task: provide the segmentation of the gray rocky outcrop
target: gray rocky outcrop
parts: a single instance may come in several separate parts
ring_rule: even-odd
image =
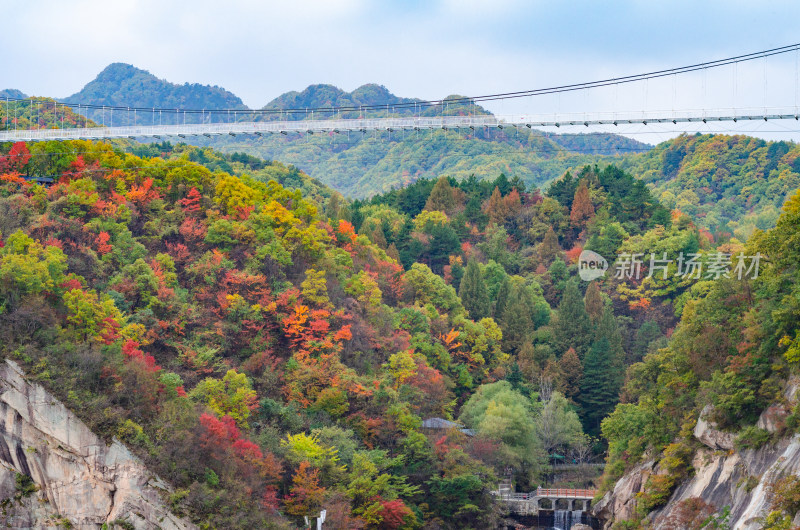
[[[719,430],[716,426],[709,418],[711,414],[711,406],[706,406],[701,413],[694,430],[694,436],[705,445],[712,449],[721,450],[732,450],[734,447],[735,434]]]
[[[0,499],[5,499],[0,517],[0,526],[11,528],[50,528],[69,523],[77,529],[100,529],[104,523],[111,529],[113,521],[124,521],[138,530],[150,529],[175,530],[196,528],[191,523],[172,514],[163,500],[170,492],[169,487],[150,472],[139,459],[116,439],[109,445],[98,437],[66,407],[39,385],[26,382],[23,371],[12,361],[0,362]],[[18,474],[29,475],[39,490],[28,496],[20,496],[16,484]]]
[[[762,527],[764,517],[771,511],[772,499],[771,485],[786,475],[800,476],[800,436],[789,433],[757,449],[736,450],[733,443],[735,435],[718,429],[708,418],[711,410],[707,408],[702,412],[693,434],[704,446],[695,452],[692,463],[694,473],[677,487],[667,504],[662,508],[649,514],[649,529],[674,528],[674,523],[682,503],[698,498],[718,512],[726,507],[730,509],[729,523],[732,530],[755,530]],[[651,474],[655,472],[653,462],[649,461],[627,472],[593,509],[594,514],[603,519],[608,529],[614,521],[629,519],[635,510],[636,497]],[[785,396],[786,402],[772,405],[761,414],[757,426],[779,436],[785,427],[785,420],[796,400],[797,381],[791,380],[787,386]]]
[[[602,499],[593,506],[592,511],[594,515],[605,521],[622,520],[630,519],[633,515],[636,508],[636,494],[642,491],[647,480],[654,472],[655,462],[651,460],[636,466],[617,481],[613,490],[605,494]]]

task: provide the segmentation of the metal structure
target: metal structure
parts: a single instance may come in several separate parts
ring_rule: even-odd
[[[537,514],[541,510],[558,510],[560,505],[563,510],[589,512],[591,501],[596,494],[596,490],[582,489],[567,489],[559,488],[555,489],[539,488],[535,491],[530,493],[514,492],[508,482],[499,485],[498,490],[493,494],[506,503],[513,512],[525,515]]]
[[[532,128],[557,128],[569,126],[603,126],[723,122],[786,120],[799,120],[800,107],[765,107],[758,108],[698,110],[563,114],[536,115],[532,114],[497,115],[474,115],[423,117],[354,118],[289,121],[235,121],[227,123],[215,123],[164,125],[107,126],[79,128],[45,129],[21,129],[0,131],[0,142],[67,140],[87,139],[148,138],[203,136],[207,137],[223,135],[319,134],[378,131],[465,130],[523,127]]]

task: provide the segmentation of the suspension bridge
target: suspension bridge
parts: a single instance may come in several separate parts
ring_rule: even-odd
[[[297,109],[166,109],[67,103],[33,98],[5,100],[5,130],[0,130],[0,142],[69,140],[84,139],[99,140],[125,138],[146,139],[250,135],[283,135],[346,134],[373,131],[404,132],[521,128],[554,129],[577,127],[671,124],[695,124],[779,121],[800,121],[800,43],[729,58],[623,77],[530,90],[430,101],[415,100],[399,104]],[[521,114],[489,114],[477,107],[477,103],[540,96],[594,91],[638,83],[644,90],[646,102],[648,82],[672,80],[673,110]],[[730,66],[734,77],[730,86],[735,102],[725,108],[680,109],[675,103],[677,76],[690,74],[701,77],[704,100],[706,88],[706,71]],[[768,106],[766,64],[769,57],[795,52],[795,75],[794,106]],[[736,100],[740,64],[759,60],[764,61],[764,105],[747,106]],[[18,113],[27,113],[29,127],[19,127]],[[52,121],[43,124],[39,117],[46,110]]]
[[[225,135],[324,134],[376,131],[471,130],[488,128],[495,129],[523,127],[530,128],[556,128],[572,126],[618,125],[637,124],[667,124],[791,120],[798,121],[800,117],[800,107],[780,107],[757,109],[729,109],[661,112],[654,111],[623,113],[588,113],[552,115],[481,115],[422,117],[352,118],[295,121],[239,121],[224,123],[108,126],[52,129],[23,129],[0,131],[0,142],[69,140],[88,139],[96,140],[126,138],[207,137]]]

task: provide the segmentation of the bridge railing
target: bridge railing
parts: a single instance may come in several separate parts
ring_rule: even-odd
[[[503,115],[428,116],[384,118],[356,118],[290,121],[271,121],[192,124],[188,122],[169,125],[145,125],[107,126],[67,129],[9,129],[0,131],[0,142],[82,139],[87,138],[95,139],[176,136],[180,137],[249,134],[257,135],[298,133],[303,134],[328,133],[375,130],[394,131],[400,130],[407,131],[435,129],[500,128],[512,126],[535,127],[557,127],[575,125],[602,125],[695,122],[753,120],[800,120],[800,107],[778,107],[774,108],[738,109],[719,109],[668,111],[583,113],[535,115],[531,114]]]
[[[596,490],[586,489],[575,489],[561,488],[549,489],[539,487],[536,491],[536,497],[543,497],[574,498],[592,498],[596,495]]]
[[[545,488],[537,488],[536,492],[513,492],[505,490],[494,492],[497,496],[504,500],[514,500],[525,501],[540,498],[564,498],[587,499],[592,499],[598,491],[590,489],[555,488],[551,489]]]
[[[536,493],[509,492],[500,492],[495,494],[503,500],[512,500],[525,501],[532,500],[536,498]]]

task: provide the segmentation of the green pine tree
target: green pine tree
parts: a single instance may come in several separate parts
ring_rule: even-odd
[[[530,313],[530,306],[526,297],[525,287],[521,286],[512,286],[506,307],[505,307],[501,323],[501,327],[503,334],[503,347],[505,351],[517,353],[533,331],[533,324]]]
[[[491,306],[487,288],[480,269],[480,265],[474,260],[470,260],[467,265],[466,269],[460,283],[459,295],[465,308],[468,312],[471,318],[476,321],[491,315]]]
[[[617,402],[619,393],[618,376],[615,372],[613,355],[607,338],[601,338],[593,343],[584,360],[583,375],[580,392],[577,398],[581,408],[581,418],[586,432],[592,435],[597,435],[600,431],[600,423],[613,409]]]
[[[616,377],[617,392],[622,385],[624,378],[624,365],[625,353],[623,347],[623,339],[616,319],[610,306],[604,308],[603,313],[600,319],[597,323],[595,333],[595,342],[599,340],[604,339],[608,341],[609,355],[610,362],[612,363],[610,367]]]
[[[557,315],[553,322],[553,337],[556,351],[565,352],[570,348],[574,348],[581,360],[585,357],[587,351],[593,339],[591,320],[586,312],[584,301],[581,295],[576,280],[567,281],[558,309]]]
[[[511,285],[507,276],[505,276],[498,290],[494,306],[493,316],[495,320],[499,322],[501,320],[508,302],[508,298],[510,294]]]

